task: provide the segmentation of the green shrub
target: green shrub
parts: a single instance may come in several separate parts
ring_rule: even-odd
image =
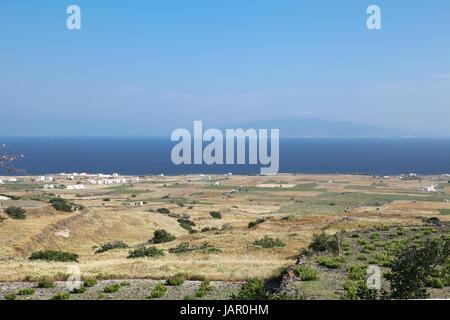
[[[106,286],[103,288],[103,292],[106,293],[113,293],[118,292],[121,286],[120,284],[113,284],[111,285]]]
[[[359,238],[360,237],[359,233],[354,233],[350,236],[352,236],[352,238]]]
[[[217,219],[221,219],[222,217],[220,212],[215,211],[211,211],[210,214],[212,218]]]
[[[351,265],[347,267],[347,278],[350,280],[362,280],[366,279],[367,266],[363,265]]]
[[[154,232],[154,237],[148,242],[151,243],[156,244],[170,242],[176,239],[177,238],[165,230],[164,229],[160,229],[155,231]]]
[[[356,242],[360,245],[367,245],[368,244],[367,240],[361,239],[360,239]]]
[[[18,295],[22,295],[20,296],[27,295],[31,295],[35,293],[35,289],[31,288],[27,288],[29,289],[23,289],[18,292]]]
[[[59,211],[70,212],[72,212],[72,204],[70,204],[67,200],[60,198],[54,198],[49,201],[52,204],[53,208]]]
[[[75,288],[72,290],[72,293],[77,294],[85,293],[87,290],[88,289],[84,286],[79,286],[81,287]]]
[[[428,278],[433,276],[436,271],[436,266],[443,266],[445,269],[445,263],[448,263],[450,252],[450,240],[437,238],[432,240],[428,240],[418,247],[413,245],[405,246],[395,252],[395,257],[390,264],[391,272],[387,278],[390,283],[390,293],[388,298],[393,299],[423,299],[428,297],[429,295],[425,287]],[[432,284],[441,285],[437,282]]]
[[[120,283],[121,288],[122,287],[127,286],[131,286],[131,283],[128,281],[124,281]]]
[[[265,222],[274,218],[272,216],[268,216],[268,217],[258,219],[255,221],[253,221],[249,222],[248,227],[249,229],[252,228],[257,225]]]
[[[197,289],[195,293],[196,297],[203,297],[207,295],[207,293],[214,290],[214,287],[210,285],[210,281],[203,281],[200,285],[198,289]]]
[[[294,269],[294,273],[295,273],[297,277],[299,277],[301,281],[313,281],[318,280],[318,271],[310,267],[304,266],[299,266]]]
[[[54,283],[52,281],[46,280],[42,280],[44,281],[40,281],[37,286],[39,288],[50,288],[54,287]]]
[[[425,282],[425,286],[433,288],[441,289],[444,288],[445,284],[443,280],[439,278],[431,277],[427,278],[426,277],[424,284]]]
[[[114,240],[116,241],[105,243],[107,244],[102,245],[99,249],[95,251],[95,254],[101,253],[114,249],[121,249],[128,248],[128,245],[121,240]]]
[[[157,212],[164,214],[168,214],[170,213],[169,209],[165,208],[159,208],[158,207]]]
[[[31,256],[27,259],[32,260],[44,260],[48,261],[65,262],[78,262],[78,255],[73,253],[66,252],[60,251],[47,250],[45,251],[39,251],[33,252]]]
[[[84,282],[84,286],[87,287],[92,287],[96,285],[97,283],[98,282],[94,279],[86,279]]]
[[[8,294],[5,294],[4,297],[5,300],[15,300],[17,298],[16,294],[12,293]]]
[[[191,252],[195,251],[199,251],[203,253],[220,253],[221,251],[220,249],[216,248],[208,243],[209,242],[203,242],[202,245],[198,246],[191,246],[188,242],[184,242],[173,248],[168,249],[169,253],[177,254],[177,255]]]
[[[230,298],[232,300],[266,300],[270,299],[270,294],[266,291],[264,287],[264,283],[261,279],[257,278],[250,278],[246,283],[242,285],[238,294],[232,294]]]
[[[328,235],[324,232],[320,233],[322,234],[313,234],[313,241],[310,243],[309,248],[310,248],[316,252],[324,252],[326,251],[332,253],[337,253],[339,250],[339,236],[337,233],[333,235]]]
[[[158,298],[163,297],[167,290],[167,287],[163,285],[165,284],[159,283],[153,288],[153,290],[151,292],[151,297],[154,298]]]
[[[338,269],[342,267],[342,263],[343,263],[347,260],[343,257],[330,257],[324,256],[326,257],[320,257],[317,259],[317,263],[328,268],[334,269]]]
[[[156,248],[157,247],[152,246],[147,248],[143,246],[140,247],[134,250],[130,250],[127,258],[131,258],[150,257],[159,257],[164,255],[164,251]]]
[[[26,211],[23,209],[24,208],[11,206],[6,209],[5,208],[5,213],[13,219],[19,219],[21,220],[26,219]]]
[[[286,244],[282,242],[279,238],[275,239],[272,238],[268,236],[265,236],[264,238],[256,240],[253,243],[254,246],[265,248],[284,247]]]
[[[70,295],[69,293],[65,293],[57,292],[52,298],[52,300],[66,300],[70,299]]]
[[[182,277],[176,276],[172,276],[174,277],[171,277],[166,280],[166,284],[172,286],[178,286],[184,283],[184,281]]]
[[[191,230],[193,226],[196,226],[196,224],[192,221],[188,219],[181,218],[177,220],[180,226],[181,227],[189,231]]]

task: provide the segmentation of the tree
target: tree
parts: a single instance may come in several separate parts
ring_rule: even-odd
[[[396,299],[423,299],[429,296],[426,290],[425,285],[426,278],[433,275],[436,271],[437,267],[444,264],[449,257],[450,249],[450,240],[447,238],[439,238],[431,240],[427,240],[424,244],[419,247],[412,245],[400,249],[391,265],[391,272],[386,276],[389,281],[391,289],[387,298]]]

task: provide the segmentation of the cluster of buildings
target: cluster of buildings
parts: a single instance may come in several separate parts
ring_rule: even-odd
[[[117,177],[115,177],[112,179],[90,179],[86,182],[89,184],[96,185],[104,185],[117,184],[136,183],[140,181],[140,178],[138,177],[132,177],[129,179],[119,178],[117,174]]]

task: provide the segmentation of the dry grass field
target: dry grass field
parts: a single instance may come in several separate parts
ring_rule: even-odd
[[[20,206],[26,210],[26,220],[15,220],[5,215],[0,227],[0,281],[36,281],[41,279],[66,280],[68,266],[74,264],[80,268],[82,278],[111,279],[163,279],[181,272],[193,280],[201,276],[213,281],[240,281],[253,277],[268,279],[279,275],[282,269],[293,263],[300,249],[308,245],[314,233],[361,230],[383,226],[412,225],[424,224],[420,217],[437,217],[443,221],[450,221],[450,208],[448,188],[441,192],[425,192],[424,187],[448,183],[438,176],[423,176],[414,180],[384,179],[361,175],[317,175],[281,174],[274,176],[211,176],[210,180],[198,175],[174,176],[142,176],[139,183],[118,185],[87,185],[84,176],[68,181],[57,175],[54,184],[85,184],[85,190],[70,190],[63,188],[44,190],[41,183],[34,182],[36,177],[21,177],[21,182],[0,185],[0,194],[20,197],[19,200],[0,201],[1,207]],[[164,229],[176,237],[174,241],[154,245],[166,251],[163,257],[131,259],[127,258],[129,251],[147,243],[157,229]],[[80,255],[77,263],[31,261],[27,259],[35,250],[63,250]],[[183,242],[198,246],[205,242],[222,251],[210,253],[194,252],[177,255],[167,251]],[[54,197],[61,197],[84,207],[72,212],[56,211],[47,200]],[[254,241],[265,236],[280,239],[287,246],[267,249],[252,246]],[[122,240],[131,248],[117,249],[95,254],[98,247],[115,240]],[[196,223],[191,232],[180,226],[179,216]],[[265,221],[249,229],[249,222],[265,218]],[[214,219],[210,214],[211,210],[219,212],[222,219]],[[167,208],[171,214],[158,213],[158,208]]]

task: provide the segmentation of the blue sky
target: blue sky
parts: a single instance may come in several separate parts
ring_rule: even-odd
[[[202,120],[211,126],[280,118],[311,117],[337,121],[349,121],[440,134],[450,136],[450,40],[450,2],[446,0],[424,1],[305,0],[285,1],[247,0],[136,1],[64,0],[44,1],[0,0],[0,109],[2,116],[0,135],[56,136],[75,135],[152,135],[179,127],[192,126],[192,120]],[[382,30],[369,31],[366,27],[366,8],[373,3],[381,7]],[[81,30],[67,30],[66,25],[66,9],[71,3],[81,7]]]

